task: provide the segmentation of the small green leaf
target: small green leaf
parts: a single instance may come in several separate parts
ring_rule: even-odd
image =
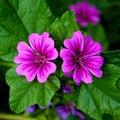
[[[47,81],[48,82],[42,83],[42,84],[37,81],[29,82],[27,82],[24,76],[20,76],[16,74],[15,73],[15,67],[13,67],[7,72],[6,77],[7,83],[10,87],[10,97],[9,101],[10,103],[10,107],[14,112],[19,113],[23,111],[28,107],[31,105],[35,104],[39,104],[41,106],[45,106],[50,102],[56,91],[60,87],[60,83],[57,77],[53,76],[50,76]]]
[[[75,99],[77,108],[80,109],[88,115],[93,118],[97,120],[102,120],[102,115],[103,113],[114,114],[112,115],[118,114],[118,110],[120,115],[120,91],[115,87],[116,83],[120,76],[120,68],[114,65],[110,64],[107,65],[104,65],[103,69],[103,73],[104,73],[102,78],[100,79],[95,78],[93,84],[88,85],[84,84],[80,84],[82,85],[78,87],[76,92],[75,93]]]
[[[72,36],[73,32],[77,31],[78,29],[79,31],[79,28],[76,22],[76,19],[74,13],[71,11],[67,11],[67,12],[63,14],[63,15],[59,20],[58,18],[48,27],[48,31],[50,32],[52,36],[56,41],[58,44],[62,44],[63,40],[67,38]]]

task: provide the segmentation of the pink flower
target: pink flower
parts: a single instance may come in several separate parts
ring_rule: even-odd
[[[56,70],[56,65],[48,60],[53,60],[57,58],[58,57],[58,53],[56,49],[54,47],[54,43],[53,39],[49,37],[49,33],[45,32],[41,35],[40,35],[36,33],[32,33],[29,37],[29,42],[31,47],[30,47],[24,42],[19,42],[17,48],[18,52],[18,56],[15,57],[14,60],[15,63],[19,64],[17,68],[16,67],[16,72],[20,75],[26,76],[27,81],[31,82],[32,81],[34,80],[37,75],[37,80],[41,83],[45,82],[50,74],[55,72]]]
[[[74,11],[76,18],[77,21],[81,26],[86,27],[88,23],[89,22],[94,25],[100,21],[100,12],[95,6],[91,5],[86,1],[84,2],[78,2],[75,4],[70,6],[70,8],[73,12]]]
[[[86,35],[85,39],[84,37],[82,33],[83,32],[78,31],[74,33],[71,39],[67,39],[64,41],[64,45],[66,48],[61,49],[60,54],[60,55],[63,60],[62,69],[65,74],[68,73],[70,73],[73,78],[73,79],[78,86],[82,80],[83,81],[86,83],[92,83],[92,77],[91,73],[97,77],[99,78],[102,77],[102,71],[100,69],[101,66],[103,65],[104,61],[103,57],[99,56],[98,54],[102,52],[102,47],[99,42],[94,42],[90,36],[88,35]]]

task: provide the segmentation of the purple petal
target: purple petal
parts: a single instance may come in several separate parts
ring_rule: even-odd
[[[88,15],[89,17],[88,16],[89,21],[93,24],[98,24],[96,23],[100,22],[100,16],[99,18],[100,14],[100,11],[96,9],[96,7],[92,5],[89,7]]]
[[[40,35],[36,33],[32,33],[29,37],[29,42],[31,46],[34,50],[35,51],[39,53],[40,55],[44,55],[49,58],[46,59],[50,59],[49,60],[57,58],[58,54],[56,49],[54,49],[54,40],[53,39],[49,37],[49,33],[45,32],[44,33]]]
[[[77,22],[82,26],[85,27],[87,26],[89,21],[88,20],[88,12],[89,4],[86,0],[85,2],[76,2],[76,4],[70,6],[70,8],[73,12],[74,10],[74,14],[75,12]]]
[[[76,83],[77,84],[81,84],[79,83],[83,81],[88,84],[91,83],[92,83],[92,77],[88,70],[84,67],[82,66],[78,66],[75,70],[73,74],[73,78]]]
[[[63,60],[64,61],[74,61],[74,59],[76,55],[74,52],[68,49],[64,49],[64,48],[60,50],[60,56]]]
[[[85,39],[85,43],[83,53],[82,51],[82,56],[90,56],[98,54],[102,52],[102,47],[100,43],[96,42],[93,41],[91,37],[87,35]]]
[[[23,63],[32,63],[34,61],[35,55],[34,54],[32,55],[28,55],[23,54],[19,55],[14,58],[14,62],[18,64]]]
[[[85,1],[83,2],[78,2],[76,3],[78,7],[81,11],[80,12],[84,14],[85,13],[88,11],[89,6],[89,2]]]
[[[74,63],[70,62],[65,61],[67,62],[63,62],[62,67],[63,72],[67,73],[72,71],[75,67],[76,65]]]
[[[72,90],[70,85],[64,84],[63,83],[62,88],[63,92],[66,93],[72,93]]]
[[[28,82],[29,82],[33,81],[37,73],[38,66],[33,63],[27,63],[29,64],[25,63],[27,64],[22,64],[18,65],[18,67],[16,69],[17,74],[21,75],[25,75]]]
[[[94,75],[97,77],[100,77],[98,78],[102,77],[102,73],[103,73],[100,69],[101,66],[103,65],[104,61],[103,57],[99,56],[90,56],[92,57],[87,57],[85,61],[84,60],[84,64],[89,71]]]
[[[29,113],[33,113],[35,110],[35,105],[32,105],[26,109],[25,112]]]
[[[86,57],[86,58],[82,60],[84,61],[82,61],[86,67],[93,66],[95,68],[99,68],[103,65],[104,61],[104,58],[101,56],[92,56],[88,57]]]
[[[64,46],[69,49],[75,52],[78,52],[83,50],[84,44],[84,38],[82,32],[78,31],[76,33],[75,31],[72,37],[72,39],[66,39],[64,42]]]
[[[37,76],[38,81],[41,83],[45,82],[50,74],[55,72],[56,70],[56,65],[54,63],[46,61],[45,64],[38,69]]]
[[[70,51],[72,50],[66,49],[62,49],[60,52],[60,56],[63,60],[62,68],[64,72],[68,72],[72,71],[75,67],[76,65],[74,61],[75,56],[74,52]]]
[[[29,38],[28,38],[30,45],[35,52],[38,52],[39,51],[41,46],[40,47],[40,42],[42,38],[39,34],[35,33],[31,33],[33,34],[30,34]]]
[[[41,40],[42,42],[41,42],[41,47],[40,47],[41,53],[42,55],[45,55],[46,57],[48,57],[47,59],[56,59],[58,55],[58,54],[57,52],[56,49],[54,49],[54,40],[47,35],[49,35],[49,33],[45,32],[41,35],[42,36],[42,39]],[[55,55],[54,55],[55,52]],[[48,57],[48,56],[50,56]],[[50,54],[51,54],[51,55]],[[50,57],[50,58],[49,58]]]
[[[100,22],[100,18],[97,16],[91,16],[89,19],[89,21],[92,22],[90,23],[94,25]]]
[[[40,35],[36,33],[32,33],[32,35],[31,33],[28,39],[29,39],[29,42],[33,50],[37,52],[41,52],[42,46],[44,43],[44,39],[42,39],[49,36],[49,34],[48,33],[44,33],[41,35]]]
[[[83,27],[87,27],[88,23],[89,22],[84,19],[79,17],[77,18],[76,18],[78,23]]]
[[[46,54],[45,52],[47,60],[53,60],[57,58],[58,56],[58,54],[57,49],[53,48],[52,49],[47,51],[46,49]]]
[[[74,107],[72,109],[72,113],[73,115],[78,117],[82,120],[85,120],[85,116],[81,113]]]
[[[69,78],[72,78],[73,76],[73,72],[72,71],[70,72],[64,72],[64,75]]]
[[[69,106],[65,105],[61,105],[63,106],[60,106],[56,108],[56,112],[59,114],[57,115],[63,119],[66,119],[70,114],[70,110]]]
[[[98,10],[97,9],[95,6],[89,4],[89,2],[85,1],[81,2],[77,2],[74,4],[70,6],[70,8],[75,14],[77,22],[81,25],[81,26],[86,27],[88,23],[89,22],[93,24],[95,24],[99,22],[100,20],[100,11]]]
[[[32,49],[24,42],[19,42],[17,46],[17,48],[19,55],[25,55],[23,56],[27,55],[25,56],[29,58],[34,55],[34,53]],[[17,62],[16,59],[15,62]]]

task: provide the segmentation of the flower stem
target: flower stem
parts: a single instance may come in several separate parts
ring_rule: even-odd
[[[38,120],[36,118],[32,118],[21,115],[8,114],[4,113],[0,113],[0,120],[2,119],[3,120]]]

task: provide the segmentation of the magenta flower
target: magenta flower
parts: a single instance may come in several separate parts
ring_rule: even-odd
[[[26,77],[27,81],[32,82],[37,75],[37,80],[41,83],[45,82],[50,74],[55,72],[56,70],[56,65],[48,60],[53,60],[57,58],[58,57],[58,53],[56,49],[54,47],[54,43],[53,39],[49,37],[49,33],[45,32],[41,35],[40,35],[36,33],[32,33],[29,37],[29,42],[31,47],[30,47],[24,42],[19,42],[17,48],[18,52],[18,56],[15,57],[14,60],[15,63],[19,64],[17,68],[16,67],[16,72],[20,75],[22,75]]]
[[[86,27],[88,23],[89,22],[94,25],[100,21],[100,12],[95,6],[91,5],[86,1],[84,2],[77,2],[77,3],[70,6],[70,9],[75,13],[76,19],[79,24],[84,27]]]
[[[66,48],[61,49],[60,54],[60,55],[63,60],[62,69],[65,74],[68,73],[70,73],[73,78],[73,79],[78,86],[82,80],[83,81],[86,83],[92,83],[92,77],[91,73],[97,77],[99,78],[102,77],[102,70],[100,70],[100,67],[103,65],[104,61],[103,57],[99,56],[98,54],[102,52],[102,47],[99,42],[94,42],[90,36],[88,35],[86,35],[85,39],[84,37],[82,33],[83,32],[78,31],[74,33],[71,39],[67,39],[64,41],[64,45]]]

